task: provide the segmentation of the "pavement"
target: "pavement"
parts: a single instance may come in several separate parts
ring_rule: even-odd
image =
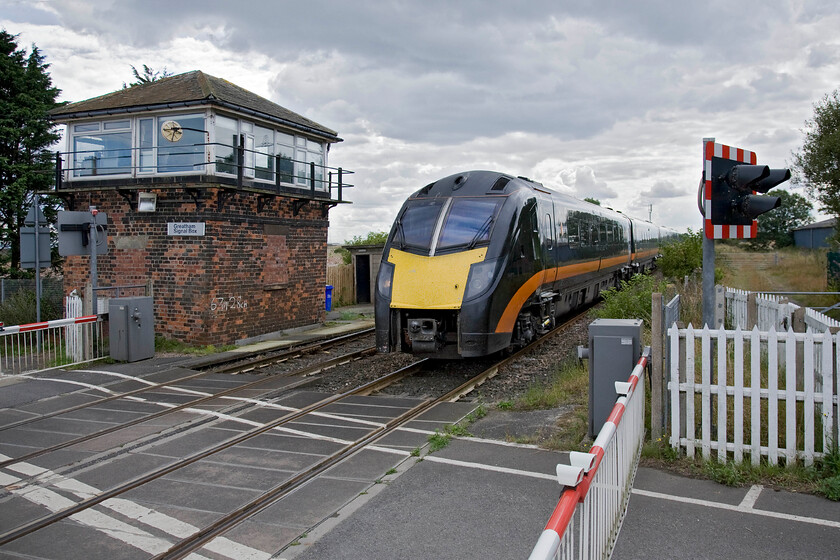
[[[279,514],[271,520],[275,532],[298,537],[277,558],[304,560],[322,558],[405,558],[527,558],[555,505],[562,489],[554,475],[555,465],[564,460],[564,454],[506,442],[508,437],[527,432],[552,419],[557,410],[517,416],[513,413],[493,411],[469,429],[479,437],[453,438],[449,445],[435,453],[403,457],[383,477],[384,465],[375,465],[379,478],[362,476],[351,468],[325,473],[331,484],[310,490],[310,500],[328,506],[325,515],[306,508],[306,486],[293,503],[303,512],[293,518]],[[655,469],[640,468],[613,557],[618,560],[660,558],[840,558],[840,504],[819,497],[761,488],[728,488],[709,481],[690,479]],[[231,353],[277,348],[374,325],[372,305],[332,310],[325,325],[289,331],[249,342]],[[0,424],[14,420],[14,405],[68,392],[68,386],[52,382],[28,383],[20,379],[0,378],[0,387],[14,385],[14,391],[0,391],[0,415]],[[108,369],[127,375],[152,379],[175,367],[189,369],[213,357],[161,356],[139,362],[108,365]],[[410,438],[410,442],[391,441],[390,445],[416,446],[426,438],[408,433],[393,438]],[[448,410],[446,421],[467,413],[469,407]],[[357,463],[369,462],[362,454]]]

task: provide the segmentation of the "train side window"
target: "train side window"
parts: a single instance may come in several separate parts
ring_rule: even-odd
[[[559,221],[556,223],[557,241],[558,244],[568,244],[567,230],[564,226],[563,222]]]
[[[580,244],[579,227],[578,223],[570,220],[567,224],[567,231],[569,246],[576,247]]]

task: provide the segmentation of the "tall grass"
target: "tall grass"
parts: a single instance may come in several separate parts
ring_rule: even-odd
[[[810,250],[791,247],[772,252],[760,253],[748,252],[736,246],[723,244],[718,252],[724,261],[728,257],[736,258],[739,266],[729,265],[723,267],[723,283],[729,287],[753,291],[774,291],[813,292],[830,291],[827,280],[827,259],[825,250]],[[798,296],[790,296],[797,304],[812,307],[820,307],[833,304],[839,299],[835,296]],[[767,259],[771,254],[773,259]]]

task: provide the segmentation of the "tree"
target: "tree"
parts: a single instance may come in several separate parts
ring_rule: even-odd
[[[365,236],[357,235],[349,240],[345,241],[345,245],[357,246],[366,245],[384,245],[387,240],[388,232],[375,232],[371,231]],[[342,246],[336,251],[341,254],[345,265],[346,264],[350,264],[352,259],[350,252]]]
[[[840,216],[840,89],[824,96],[821,101],[814,105],[814,117],[806,121],[804,130],[805,140],[800,151],[793,153],[793,169],[796,182],[806,184],[808,191],[821,205],[821,209],[835,216]]]
[[[794,244],[792,229],[808,224],[812,221],[811,213],[813,206],[811,202],[801,195],[782,189],[775,189],[766,194],[780,197],[781,201],[780,207],[769,212],[762,214],[758,217],[758,230],[757,237],[747,242],[748,249],[761,250],[769,248],[771,245],[777,248],[789,246]]]
[[[2,30],[0,34],[0,115],[0,245],[11,248],[8,260],[12,274],[19,275],[20,253],[19,240],[20,230],[36,191],[45,191],[53,182],[53,154],[47,149],[61,138],[49,117],[48,112],[60,104],[55,101],[61,90],[52,86],[51,79],[47,71],[49,66],[34,44],[28,54],[17,46],[17,37]],[[59,203],[53,197],[45,209],[48,220],[53,219]],[[9,272],[4,266],[0,262],[0,272]]]
[[[153,82],[163,78],[169,77],[173,75],[172,73],[167,71],[165,66],[162,71],[155,71],[150,67],[144,64],[143,67],[143,74],[139,73],[135,66],[131,65],[132,72],[135,78],[135,81],[128,84],[123,83],[123,89]]]

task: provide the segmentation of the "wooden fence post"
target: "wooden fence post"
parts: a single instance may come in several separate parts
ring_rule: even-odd
[[[663,409],[663,345],[664,341],[662,297],[662,293],[653,293],[651,307],[651,329],[652,333],[651,350],[652,363],[651,380],[651,440],[656,441],[662,437]]]

